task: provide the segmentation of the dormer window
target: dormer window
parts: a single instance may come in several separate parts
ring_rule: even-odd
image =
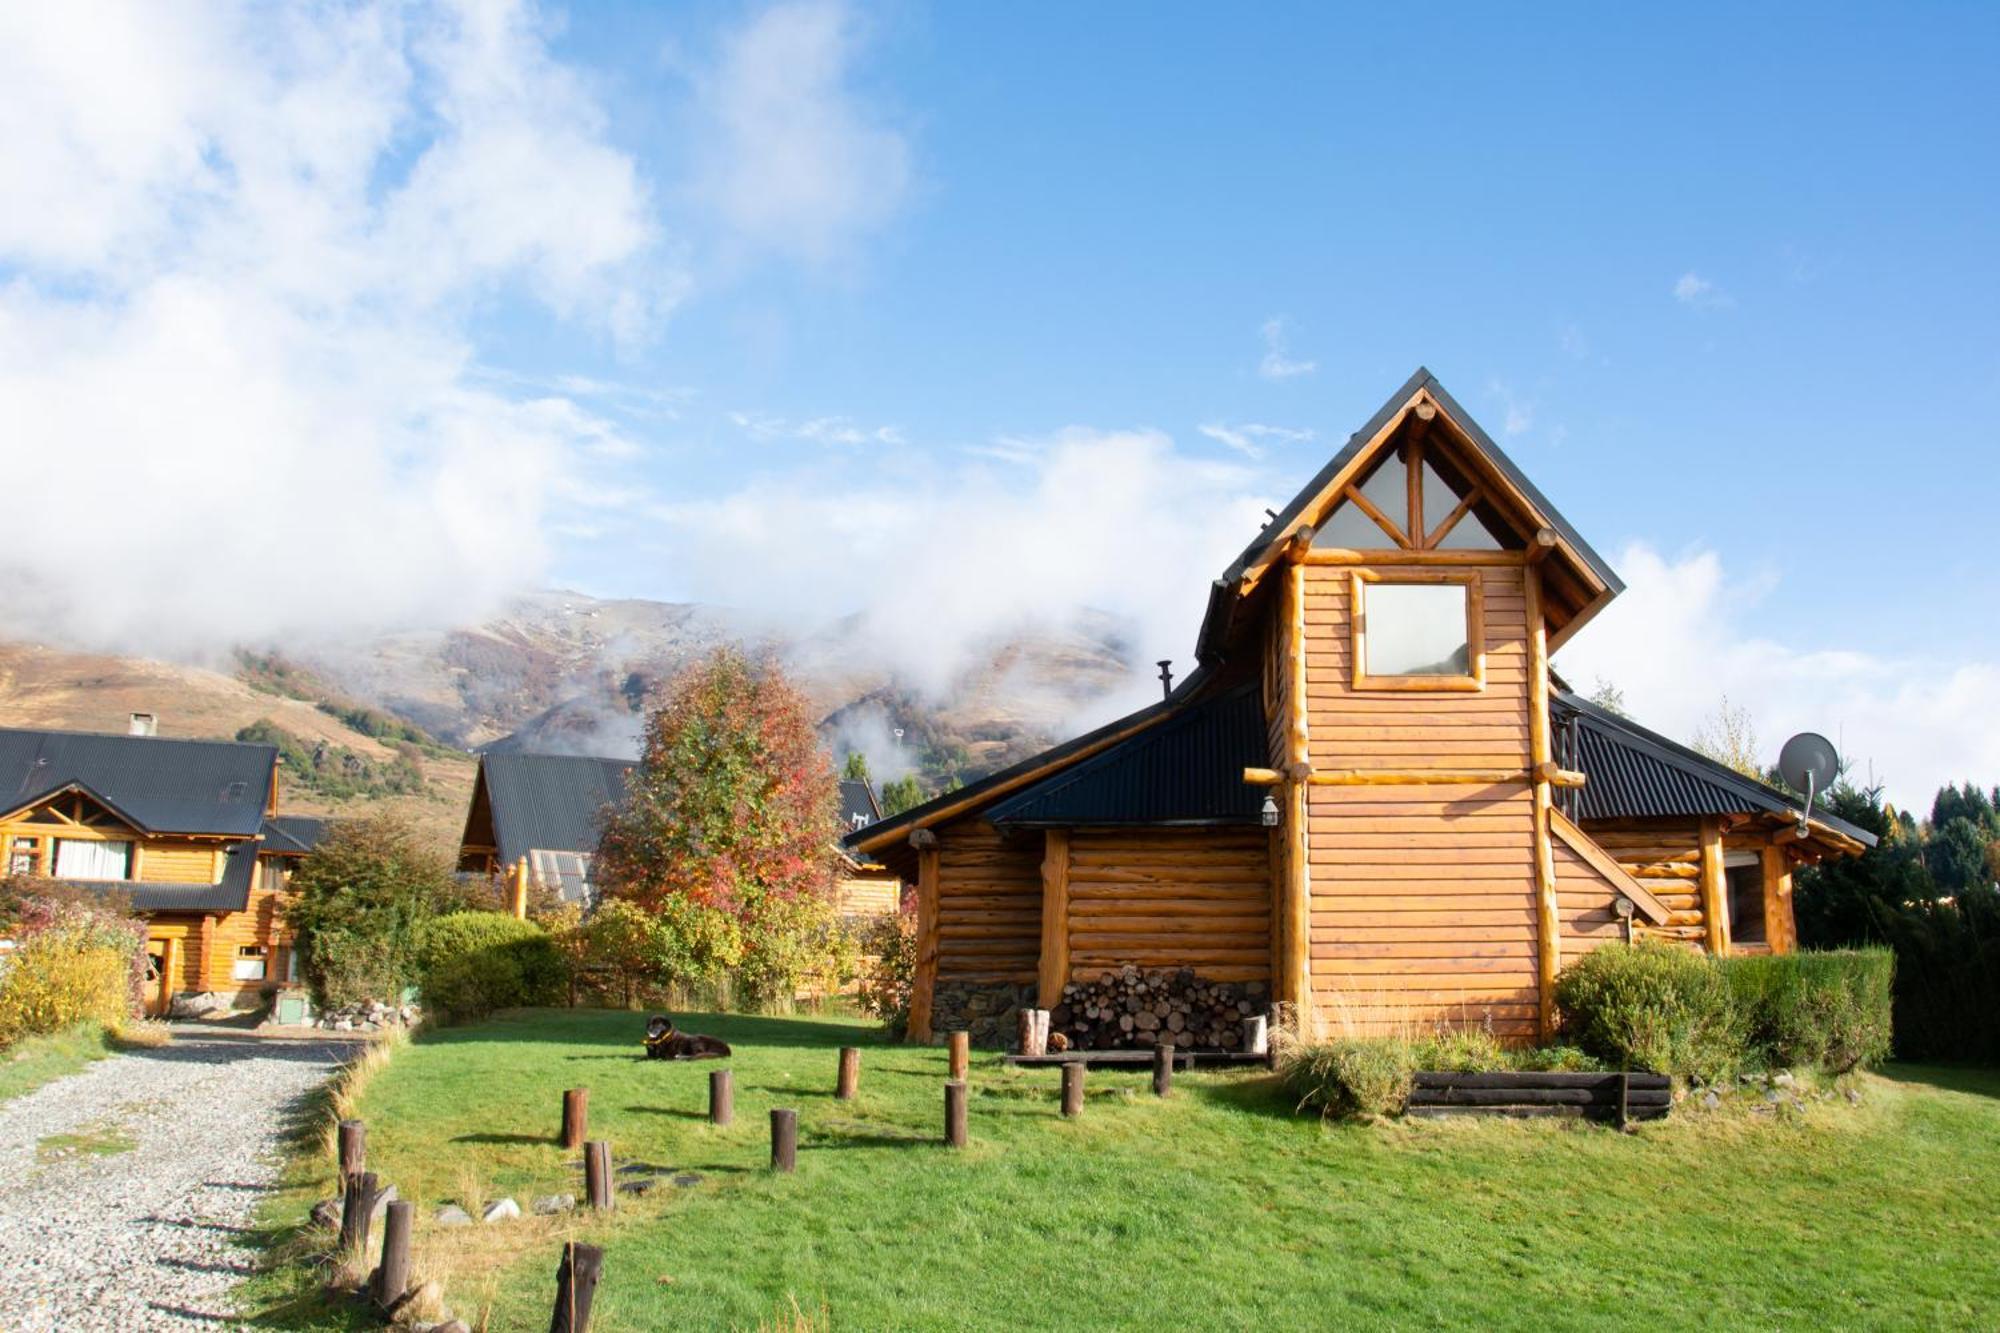
[[[1476,574],[1459,573],[1378,574],[1358,570],[1352,577],[1353,616],[1352,667],[1354,688],[1381,690],[1478,690],[1484,687],[1483,588]]]
[[[56,838],[54,876],[63,879],[103,881],[108,880],[129,880],[133,843],[128,840],[111,840]]]

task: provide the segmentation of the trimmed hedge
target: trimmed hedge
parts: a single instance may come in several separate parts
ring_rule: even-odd
[[[1882,1061],[1890,1054],[1895,956],[1887,948],[1733,957],[1722,963],[1744,1023],[1749,1051],[1774,1066],[1819,1068],[1836,1074]]]
[[[1558,980],[1557,1001],[1567,1035],[1592,1055],[1611,1065],[1714,1081],[1747,1066],[1817,1068],[1838,1074],[1879,1061],[1889,1054],[1894,959],[1887,949],[1855,950],[1714,959],[1705,954],[1657,941],[1600,947],[1565,970]]]
[[[423,930],[419,951],[421,996],[426,1007],[450,1019],[474,1018],[496,1009],[558,1003],[565,995],[569,968],[556,940],[535,923],[496,912],[465,912],[434,919]]]

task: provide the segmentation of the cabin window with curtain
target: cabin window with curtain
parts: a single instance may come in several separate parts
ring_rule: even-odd
[[[55,843],[54,877],[58,878],[84,880],[129,880],[133,844],[128,840],[106,840],[58,838]]]
[[[34,838],[17,836],[12,840],[8,864],[9,874],[19,876],[31,876],[36,873],[39,855],[39,841]]]
[[[1761,858],[1756,852],[1728,853],[1725,859],[1725,876],[1731,941],[1744,944],[1768,944]]]
[[[1353,578],[1354,619],[1353,670],[1356,689],[1479,689],[1483,683],[1483,644],[1480,623],[1481,594],[1477,575],[1442,574],[1399,576],[1356,573]]]
[[[260,981],[265,979],[267,970],[267,951],[264,946],[246,945],[238,948],[232,971],[233,979],[240,981]]]

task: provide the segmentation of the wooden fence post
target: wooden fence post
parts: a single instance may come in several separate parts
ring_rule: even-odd
[[[1172,1043],[1159,1043],[1154,1046],[1152,1073],[1152,1089],[1156,1096],[1165,1097],[1171,1094],[1175,1048]]]
[[[839,1056],[836,1099],[846,1101],[854,1100],[857,1094],[860,1068],[860,1049],[853,1047],[841,1047]]]
[[[773,1171],[788,1173],[795,1171],[797,1150],[797,1110],[788,1108],[773,1108],[770,1112],[771,1138],[771,1163]]]
[[[965,1147],[968,1139],[967,1114],[967,1101],[968,1085],[962,1080],[950,1080],[945,1085],[945,1141],[948,1146],[956,1149]]]
[[[410,1201],[398,1199],[387,1206],[381,1264],[376,1276],[375,1301],[385,1310],[393,1306],[407,1291],[410,1268],[410,1241],[414,1206]]]
[[[721,1068],[709,1072],[709,1090],[710,1096],[709,1119],[713,1125],[726,1126],[733,1122],[733,1075],[729,1068]]]
[[[1073,1119],[1080,1116],[1083,1108],[1085,1073],[1085,1064],[1080,1059],[1063,1065],[1061,1079],[1061,1112],[1064,1117]]]
[[[365,1123],[358,1119],[342,1119],[338,1125],[338,1177],[344,1182],[349,1176],[365,1169],[366,1143]]]
[[[366,1252],[373,1208],[381,1190],[379,1176],[370,1172],[358,1172],[347,1176],[344,1191],[339,1241],[342,1250],[358,1254]]]
[[[563,1093],[560,1145],[566,1150],[575,1150],[585,1142],[587,1137],[588,1105],[588,1088],[568,1089]]]
[[[587,1204],[593,1210],[610,1210],[614,1205],[611,1166],[608,1141],[593,1140],[584,1143],[584,1169]]]
[[[601,1273],[603,1252],[600,1247],[574,1242],[566,1242],[558,1271],[556,1298],[550,1333],[587,1333],[594,1295]]]
[[[1629,1108],[1630,1086],[1630,1071],[1619,1071],[1618,1096],[1616,1111],[1616,1124],[1621,1131],[1630,1127]]]
[[[968,1076],[969,1062],[969,1032],[964,1030],[955,1030],[949,1034],[948,1041],[949,1057],[949,1079],[965,1082]]]

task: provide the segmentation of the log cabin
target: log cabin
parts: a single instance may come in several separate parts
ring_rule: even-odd
[[[592,866],[602,834],[605,815],[624,801],[632,760],[601,757],[504,753],[482,755],[459,851],[459,872],[490,876],[500,882],[502,902],[514,915],[526,917],[531,887],[551,891],[563,901],[586,905],[596,900]],[[839,849],[836,883],[841,914],[856,920],[897,911],[901,879],[877,864]],[[842,828],[856,830],[881,817],[871,785],[865,780],[842,779],[840,785]]]
[[[299,984],[281,908],[290,869],[319,842],[327,822],[316,817],[278,814],[278,753],[269,745],[110,734],[0,729],[0,842],[8,875],[60,879],[125,902],[146,923],[148,964],[143,1006],[152,1014],[168,1013],[177,997],[205,995],[228,1007],[255,1007],[271,992]]]
[[[1792,872],[1805,862],[1861,851],[1870,835],[1822,812],[1803,817],[1792,799],[1565,690],[1549,659],[1623,590],[1619,577],[1428,371],[1419,370],[1321,469],[1212,584],[1191,673],[1161,701],[971,785],[847,835],[848,847],[897,871],[917,889],[919,948],[909,1027],[914,1040],[959,1028],[988,1043],[1007,1039],[1019,1006],[1051,1009],[1054,1027],[1096,1040],[1064,999],[1129,968],[1165,984],[1276,1004],[1306,1032],[1371,1035],[1479,1025],[1514,1043],[1552,1036],[1554,982],[1563,965],[1607,941],[1654,935],[1720,954],[1793,949]]]

